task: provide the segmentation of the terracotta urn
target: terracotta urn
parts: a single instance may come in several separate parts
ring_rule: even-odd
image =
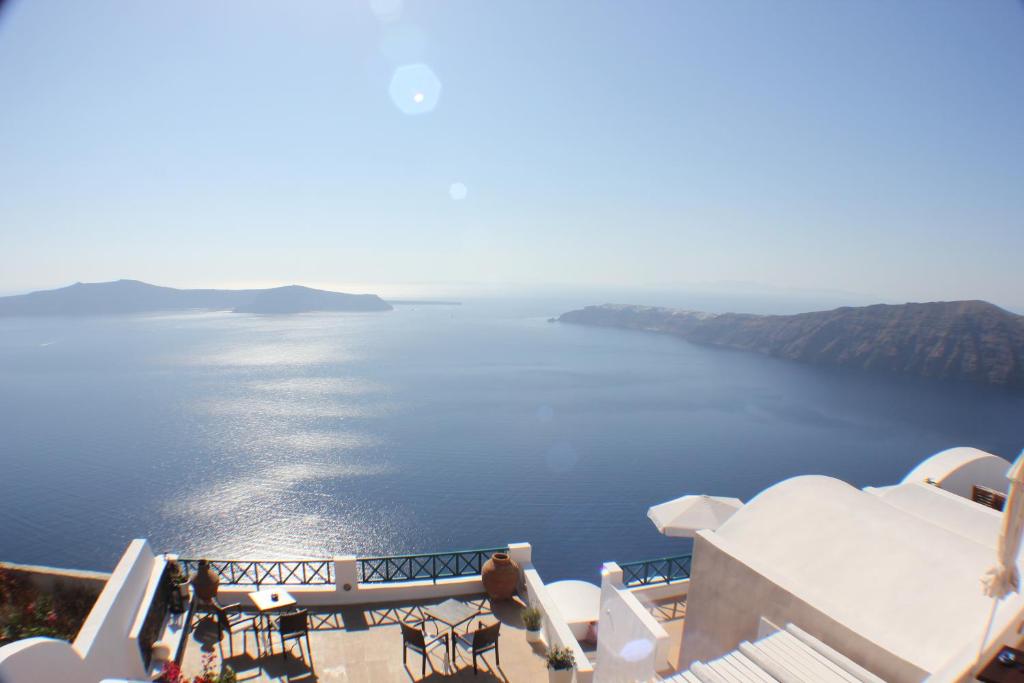
[[[518,586],[520,577],[520,568],[510,557],[507,553],[499,552],[493,554],[489,560],[484,563],[482,570],[482,581],[486,592],[492,600],[508,600],[514,595]]]
[[[211,602],[217,595],[220,579],[207,560],[201,559],[198,564],[196,572],[191,581],[192,585],[197,597],[204,602]]]

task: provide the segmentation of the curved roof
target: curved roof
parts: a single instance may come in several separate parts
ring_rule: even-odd
[[[839,480],[822,476],[801,476],[778,483],[752,499],[719,528],[715,534],[725,539],[732,555],[756,571],[858,633],[926,671],[934,671],[967,640],[983,629],[992,603],[982,595],[979,579],[996,558],[990,546],[887,503],[883,498],[859,490]]]
[[[968,468],[996,477],[1003,476],[1002,482],[1005,486],[1005,475],[1011,465],[1010,462],[998,456],[976,448],[962,446],[944,450],[931,456],[920,463],[903,478],[902,483],[921,482],[930,479],[940,483],[952,475]]]

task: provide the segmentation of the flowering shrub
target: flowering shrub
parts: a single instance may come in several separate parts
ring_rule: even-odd
[[[69,589],[58,587],[51,593],[40,593],[23,574],[0,567],[0,645],[10,641],[31,637],[42,636],[73,640],[96,599],[96,594],[82,589]]]
[[[182,674],[180,667],[175,662],[169,662],[165,664],[158,679],[158,683],[236,683],[236,673],[229,667],[225,665],[218,674],[216,663],[216,657],[213,653],[203,654],[202,663],[203,672],[190,679]]]

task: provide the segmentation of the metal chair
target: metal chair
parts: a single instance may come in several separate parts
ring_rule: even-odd
[[[308,613],[305,609],[281,615],[277,620],[278,632],[280,638],[282,650],[282,659],[286,661],[289,649],[285,647],[287,641],[298,641],[302,658],[306,662],[306,655],[308,651],[308,667],[313,671],[313,661],[309,638]],[[306,652],[302,652],[302,642],[304,638],[306,646]]]
[[[221,606],[214,597],[211,604],[215,616],[218,633],[218,643],[221,652],[221,656],[223,660],[223,635],[227,631],[229,644],[229,653],[233,658],[233,633],[240,630],[243,637],[243,652],[247,652],[247,634],[249,629],[254,630],[254,640],[259,648],[259,637],[256,621],[258,617],[254,614],[247,614],[243,612],[241,603],[237,603]]]
[[[426,667],[429,651],[440,644],[444,644],[446,661],[450,658],[450,647],[449,634],[434,633],[428,641],[424,630],[400,621],[403,639],[403,665],[407,664],[407,651],[411,649],[422,656],[421,677],[426,676]],[[423,626],[430,622],[424,621]]]
[[[481,620],[477,630],[461,634],[456,634],[454,644],[462,648],[472,655],[474,675],[478,673],[477,658],[490,651],[494,652],[496,666],[500,667],[500,656],[498,644],[501,622],[497,622],[487,627]]]

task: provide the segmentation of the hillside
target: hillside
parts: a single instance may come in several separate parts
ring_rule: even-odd
[[[248,290],[178,289],[157,286],[134,280],[120,280],[106,283],[77,283],[68,287],[0,298],[0,316],[83,315],[122,314],[185,310],[229,310],[237,312],[278,314],[320,311],[391,311],[391,306],[376,295],[358,295],[312,289],[298,286]]]
[[[833,310],[790,315],[713,314],[652,307],[615,305],[593,306],[561,315],[560,322],[643,330],[676,335],[695,343],[719,347],[744,350],[807,363],[934,378],[966,380],[996,385],[1024,386],[1024,318],[981,300],[838,308]]]

